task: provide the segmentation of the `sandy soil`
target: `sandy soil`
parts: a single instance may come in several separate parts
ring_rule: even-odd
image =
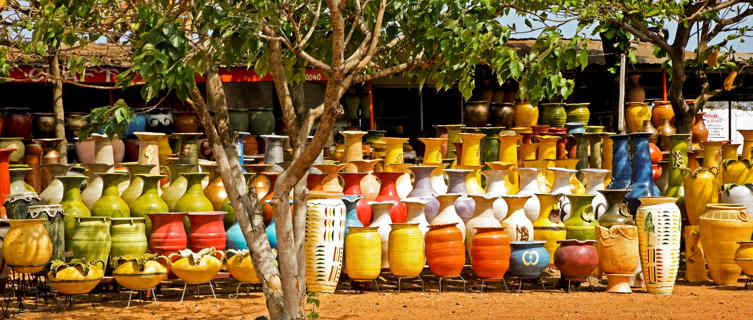
[[[476,282],[463,293],[462,284],[450,283],[441,294],[434,279],[427,279],[424,293],[416,281],[405,281],[399,294],[392,280],[381,286],[381,291],[338,290],[337,294],[320,296],[321,306],[319,313],[322,319],[545,319],[704,319],[753,319],[753,290],[744,290],[742,281],[738,287],[697,286],[678,283],[672,296],[655,296],[638,289],[634,294],[625,295],[604,293],[601,285],[590,288],[584,286],[571,293],[550,287],[544,288],[534,284],[525,284],[521,294],[511,282],[511,292],[505,292],[495,284],[482,292]],[[20,319],[252,319],[266,314],[262,294],[256,290],[244,293],[234,298],[235,286],[231,279],[217,283],[218,300],[212,299],[207,285],[201,287],[201,296],[194,296],[196,289],[191,289],[183,303],[178,302],[182,285],[177,284],[162,289],[159,306],[136,300],[130,308],[125,308],[128,297],[127,293],[101,293],[76,298],[72,307],[66,309],[62,298],[50,299],[45,303],[40,300],[37,305],[38,310],[15,315]],[[27,300],[28,308],[34,308],[34,302]]]

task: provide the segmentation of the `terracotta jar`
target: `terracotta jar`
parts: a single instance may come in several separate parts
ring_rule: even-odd
[[[199,132],[199,125],[197,115],[193,112],[173,112],[174,124],[176,132],[181,133],[188,133]]]
[[[484,280],[493,280],[502,279],[509,267],[510,263],[510,242],[509,238],[502,227],[478,227],[475,234],[472,239],[472,249],[470,254],[471,260],[471,267],[478,277]]]
[[[152,222],[152,231],[149,240],[149,251],[155,253],[162,255],[168,255],[187,248],[187,236],[183,224],[183,220],[186,213],[182,212],[175,212],[171,213],[165,212],[160,213],[150,213],[149,216]]]
[[[641,197],[639,200],[641,204],[637,210],[636,219],[636,224],[638,228],[640,257],[642,273],[648,292],[654,294],[672,294],[679,267],[681,231],[680,226],[681,213],[675,202],[677,199],[669,197]]]
[[[643,102],[646,96],[645,89],[641,86],[640,81],[640,74],[635,73],[629,75],[630,83],[630,89],[628,92],[626,99],[627,102]]]
[[[734,261],[735,253],[739,246],[737,242],[750,240],[753,233],[753,220],[742,205],[720,204],[707,204],[706,211],[699,219],[700,229],[700,237],[711,277],[715,284],[731,286],[736,285],[742,268]]]
[[[43,225],[48,219],[9,219],[10,227],[4,239],[2,244],[4,263],[11,267],[15,272],[24,273],[35,273],[43,270],[49,261],[52,255],[52,243],[48,234]]]
[[[391,231],[389,237],[389,248],[388,255],[390,262],[390,272],[397,277],[415,277],[419,275],[423,269],[426,260],[424,252],[424,238],[423,234],[418,228],[418,224],[406,223],[391,224]]]
[[[607,274],[607,292],[616,293],[631,293],[630,280],[639,263],[638,234],[637,227],[630,225],[614,225],[608,228],[600,226],[596,226],[597,238],[598,263],[600,270]]]
[[[33,121],[32,115],[29,108],[6,108],[5,127],[5,133],[7,137],[14,137],[29,138],[31,137]]]
[[[24,161],[28,166],[32,170],[26,175],[25,179],[26,183],[27,183],[34,188],[35,192],[41,192],[46,185],[42,186],[42,174],[40,166],[43,149],[39,144],[35,143],[31,143],[26,146],[26,153]]]
[[[694,117],[691,130],[692,136],[692,143],[694,148],[700,148],[700,145],[708,141],[709,132],[704,122],[703,116],[705,115],[705,112],[697,112]],[[743,157],[745,157],[745,153],[743,153]]]
[[[555,264],[560,271],[563,278],[569,281],[583,282],[587,280],[589,275],[595,270],[599,263],[599,256],[594,245],[596,241],[592,240],[588,240],[582,241],[574,239],[559,240],[560,247],[556,251],[554,256]]]
[[[379,275],[381,271],[381,239],[377,231],[379,228],[367,227],[350,227],[345,239],[345,271],[352,280],[357,281],[371,281],[376,279]]]
[[[541,205],[541,210],[538,219],[533,222],[534,234],[534,240],[538,240],[545,241],[544,248],[549,252],[551,264],[555,263],[555,252],[559,246],[558,240],[565,240],[567,232],[564,225],[561,220],[559,205],[558,206],[560,194],[541,193],[537,193],[536,196],[539,200]]]
[[[520,127],[531,127],[537,124],[539,113],[538,107],[529,102],[525,101],[524,102],[518,103],[515,107],[515,126]]]
[[[426,246],[427,263],[432,272],[440,278],[453,277],[459,276],[465,264],[465,247],[463,241],[463,234],[456,224],[440,224],[429,226],[430,229],[425,238]]]
[[[306,286],[310,291],[324,293],[331,293],[335,291],[342,267],[346,212],[346,208],[341,198],[342,194],[337,193],[311,192],[306,202],[307,209],[306,214],[306,228],[304,249],[307,269],[306,276]]]
[[[223,216],[227,213],[223,211],[211,211],[207,212],[188,212],[188,217],[190,221],[191,228],[188,237],[191,250],[197,252],[205,248],[213,247],[218,250],[224,250],[226,245],[226,236],[223,221]]]
[[[465,104],[464,109],[464,119],[466,124],[470,126],[474,126],[478,127],[486,125],[489,118],[490,108],[490,101],[470,101]]]
[[[655,127],[659,128],[666,119],[671,123],[673,123],[675,118],[675,114],[670,101],[663,101],[659,100],[653,102],[652,115],[652,123]]]

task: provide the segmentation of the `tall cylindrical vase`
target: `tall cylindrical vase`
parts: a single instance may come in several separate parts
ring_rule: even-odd
[[[683,174],[683,170],[687,168],[688,162],[688,145],[690,138],[690,134],[673,134],[669,136],[670,146],[670,156],[668,184],[667,188],[664,193],[665,196],[677,198],[678,199],[677,204],[684,216],[685,213],[685,192]]]
[[[632,170],[630,189],[632,190],[624,197],[628,200],[628,204],[631,214],[635,212],[640,204],[639,197],[646,197],[657,196],[662,195],[652,178],[652,172],[649,147],[649,139],[652,133],[642,132],[629,134],[632,144],[630,152],[632,156]]]
[[[153,165],[148,173],[152,174],[160,174],[159,149],[160,140],[166,135],[164,133],[148,132],[135,132],[134,135],[136,135],[139,140],[139,152],[138,163],[144,165]]]
[[[639,199],[641,206],[637,209],[636,224],[638,228],[640,256],[643,276],[648,292],[654,294],[672,294],[679,267],[681,230],[681,212],[675,203],[677,199],[669,197],[643,197]]]
[[[630,154],[628,140],[628,135],[624,134],[617,134],[609,136],[613,142],[612,147],[613,151],[612,164],[612,176],[611,181],[607,189],[624,189],[628,188],[630,184],[631,174]]]
[[[334,194],[315,192],[310,194],[307,203],[305,242],[306,269],[306,285],[312,292],[333,293],[337,285],[342,267],[343,256],[346,210],[345,206],[340,198],[341,194]]]

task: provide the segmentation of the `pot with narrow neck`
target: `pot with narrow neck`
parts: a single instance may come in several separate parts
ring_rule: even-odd
[[[448,194],[458,194],[459,196],[454,205],[454,208],[458,216],[465,221],[471,218],[475,209],[475,202],[467,196],[466,185],[466,177],[473,171],[465,169],[444,169],[449,178],[449,185]]]
[[[135,132],[134,134],[139,140],[139,150],[138,163],[142,165],[152,165],[148,173],[153,174],[160,174],[160,158],[159,147],[160,141],[165,135],[164,133],[148,132]]]
[[[499,197],[502,195],[509,194],[505,179],[509,173],[509,169],[513,166],[510,164],[504,164],[506,165],[494,166],[490,165],[490,167],[498,169],[489,170],[484,171],[487,186],[486,195],[492,197],[496,197],[493,204],[493,211],[496,218],[499,221],[503,220],[507,214],[507,206],[505,201]]]
[[[629,212],[625,195],[631,190],[627,189],[607,189],[598,191],[604,198],[606,202],[594,207],[594,210],[604,212],[598,218],[599,225],[606,228],[616,225],[634,225],[633,217]]]
[[[102,197],[93,204],[91,210],[93,216],[98,216],[114,218],[129,217],[130,215],[130,209],[128,205],[120,196],[117,183],[127,175],[123,173],[104,173],[99,175],[101,176],[103,181],[103,188]]]
[[[348,200],[344,199],[348,208],[348,217],[350,217],[351,210],[350,201],[355,201],[352,208],[356,214],[356,218],[360,221],[361,226],[367,226],[371,221],[373,215],[373,211],[367,200],[362,195],[361,186],[361,182],[368,173],[350,173],[342,172],[340,175],[344,181],[343,193],[347,196],[358,196],[358,199],[351,198]]]
[[[493,207],[494,203],[499,200],[499,196],[487,195],[473,195],[471,196],[475,203],[475,207],[474,216],[466,222],[466,245],[468,254],[471,255],[472,239],[475,236],[477,228],[488,227],[501,227],[502,225],[496,217]]]
[[[540,202],[541,206],[541,212],[538,219],[533,223],[534,233],[534,240],[545,241],[544,247],[549,253],[551,264],[554,265],[554,254],[559,245],[558,241],[566,239],[566,230],[560,216],[559,201],[560,195],[548,193],[537,193],[536,196]]]
[[[524,205],[525,214],[531,222],[536,220],[530,220],[530,217],[538,217],[540,209],[540,204],[537,198],[533,197],[534,194],[541,192],[538,179],[538,170],[535,168],[516,168],[520,181],[520,191],[516,194],[521,195],[526,195],[530,196]],[[508,208],[508,218],[510,211]]]
[[[450,193],[443,195],[439,195],[437,198],[440,204],[440,213],[430,221],[430,225],[456,224],[457,228],[461,230],[464,240],[466,233],[466,229],[464,221],[458,214],[456,210],[456,203],[461,194]]]
[[[605,169],[583,169],[582,171],[585,183],[586,194],[594,194],[595,196],[592,203],[597,220],[602,214],[604,214],[607,208],[607,202],[604,196],[598,192],[604,190],[604,183],[607,177],[610,173],[610,171]]]
[[[558,168],[548,168],[547,170],[552,171],[555,177],[553,185],[550,193],[566,195],[573,194],[573,188],[571,181],[575,175],[579,171],[570,169]],[[569,203],[569,199],[566,197],[561,197],[559,201],[560,203],[560,207],[565,209],[562,212],[562,218],[565,222],[570,216],[570,207],[566,205]]]
[[[390,217],[390,212],[395,203],[394,201],[385,201],[381,202],[377,201],[368,202],[372,207],[374,211],[374,219],[369,227],[376,228],[381,240],[382,245],[381,250],[381,257],[382,255],[381,264],[382,268],[389,268],[388,246],[389,240],[389,235],[391,228],[392,221]]]
[[[145,234],[147,237],[151,234],[152,224],[148,214],[169,211],[167,204],[158,194],[158,182],[166,176],[161,175],[141,174],[136,175],[143,181],[143,191],[139,197],[130,204],[131,217],[141,217],[145,218]]]
[[[418,198],[407,198],[400,201],[406,205],[408,212],[408,216],[405,223],[412,224],[417,224],[420,231],[424,234],[429,231],[428,225],[429,225],[425,211],[428,202],[426,200]]]
[[[374,172],[381,182],[381,189],[379,195],[376,199],[377,202],[391,201],[396,203],[390,208],[390,215],[393,223],[402,223],[406,221],[407,215],[407,208],[404,203],[399,202],[400,198],[397,192],[396,186],[396,182],[399,177],[403,175],[403,172],[388,172]]]
[[[503,195],[502,198],[506,201],[508,208],[508,216],[501,223],[511,240],[512,241],[528,241],[533,239],[534,231],[532,221],[526,216],[524,207],[526,203],[531,197],[530,195],[522,195]]]
[[[570,195],[566,195],[569,201],[565,204],[561,204],[561,210],[564,211],[568,209],[571,213],[570,218],[564,222],[567,232],[567,239],[590,240],[596,240],[595,227],[598,223],[595,218],[592,203],[594,195],[590,194],[574,195]]]
[[[628,135],[624,134],[609,135],[613,143],[612,146],[613,153],[612,162],[612,177],[608,189],[625,189],[629,187],[630,183],[631,173],[630,154],[628,142]]]
[[[150,164],[144,165],[136,163],[123,163],[122,165],[128,169],[130,181],[128,188],[123,192],[122,197],[129,205],[133,202],[142,194],[144,187],[144,180],[138,175],[145,174],[151,172],[154,165]]]
[[[426,201],[427,202],[424,210],[429,217],[433,217],[437,215],[439,211],[439,203],[435,196],[435,193],[432,187],[431,180],[431,174],[436,168],[436,166],[412,166],[408,168],[414,173],[415,179],[414,186],[408,197],[413,198],[418,198]]]

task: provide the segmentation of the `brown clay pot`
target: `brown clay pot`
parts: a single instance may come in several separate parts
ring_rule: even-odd
[[[465,259],[465,247],[461,230],[453,223],[451,224],[429,225],[429,230],[425,236],[427,262],[432,272],[440,278],[458,276],[464,267]]]
[[[77,134],[80,130],[82,128],[87,124],[87,120],[85,118],[87,114],[81,113],[66,113],[65,116],[66,137],[70,140],[77,136]]]
[[[40,167],[41,157],[43,150],[39,144],[35,143],[31,143],[26,145],[25,163],[32,169],[25,177],[25,181],[35,189],[38,193],[42,191],[42,184],[41,171]]]
[[[259,147],[256,136],[252,135],[248,135],[243,138],[244,152],[245,155],[255,155],[259,154]]]
[[[510,241],[509,237],[502,227],[476,227],[476,234],[472,237],[471,256],[472,268],[479,278],[484,279],[501,279],[509,268],[510,258]]]
[[[599,264],[599,256],[594,245],[595,240],[583,240],[569,239],[567,240],[559,240],[560,247],[555,252],[555,264],[561,272],[563,278],[570,281],[586,281],[589,276]]]
[[[694,117],[691,131],[692,135],[692,143],[694,146],[702,144],[708,141],[709,132],[707,128],[704,123],[703,116],[706,112],[697,112]]]
[[[139,140],[136,138],[129,138],[125,140],[125,149],[124,162],[137,162],[139,155]]]
[[[464,119],[466,124],[470,126],[485,126],[489,118],[490,108],[490,101],[471,101],[466,103],[464,107]]]
[[[674,123],[675,114],[670,101],[654,101],[654,105],[652,109],[652,122],[655,127],[660,127],[664,121],[664,120],[668,120],[670,123]]]
[[[603,272],[607,274],[608,281],[607,292],[629,293],[631,292],[629,280],[639,263],[639,256],[637,227],[630,225],[615,225],[608,228],[600,226],[596,226],[597,243],[597,250],[599,258],[599,267]]]
[[[176,132],[185,133],[199,132],[198,118],[197,118],[195,113],[191,112],[173,112],[174,122]]]
[[[490,121],[496,126],[503,126],[511,129],[514,125],[515,117],[515,111],[514,104],[509,102],[504,102],[502,103],[495,103],[491,104],[491,117]]]
[[[32,131],[32,116],[28,108],[8,108],[6,117],[6,136],[11,137],[15,137],[30,138]]]
[[[35,138],[51,138],[55,137],[55,117],[53,113],[34,113],[34,134]]]

